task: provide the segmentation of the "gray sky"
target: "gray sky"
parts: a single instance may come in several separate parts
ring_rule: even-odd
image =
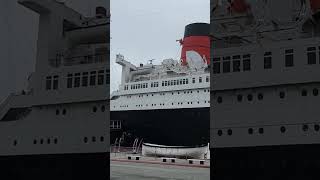
[[[0,0],[0,101],[10,93],[16,91],[20,91],[27,86],[27,77],[34,69],[36,51],[36,47],[38,18],[37,14],[17,4],[17,0]],[[107,3],[107,0],[66,0],[67,5],[81,12],[85,15],[91,15],[95,13],[95,6],[102,6],[106,7]]]
[[[181,46],[175,40],[182,38],[184,33],[184,28],[187,24],[197,22],[210,22],[210,0],[111,0],[111,57],[110,61],[111,69],[111,92],[117,89],[120,83],[121,70],[121,66],[115,63],[115,56],[119,53],[124,55],[125,59],[136,65],[143,63],[147,63],[147,60],[155,59],[154,64],[159,64],[163,59],[170,58],[179,59]]]

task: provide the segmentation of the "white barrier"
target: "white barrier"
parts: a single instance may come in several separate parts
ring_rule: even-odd
[[[195,164],[193,163],[197,162],[201,165],[204,165],[205,161],[206,160],[200,159],[188,159],[188,163],[191,164]]]

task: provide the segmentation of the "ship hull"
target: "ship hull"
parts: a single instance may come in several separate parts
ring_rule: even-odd
[[[32,155],[4,156],[0,156],[1,179],[12,179],[16,180],[29,179],[37,179],[58,180],[85,179],[108,179],[109,175],[109,153],[105,152],[106,153],[96,153],[74,154],[54,154]]]
[[[209,125],[210,121],[209,112],[209,107],[207,108],[197,108],[175,109],[140,110],[138,111],[111,111],[111,120],[121,120],[122,124],[122,131],[126,134],[124,141],[128,145],[132,145],[135,138],[143,139],[143,142],[148,143],[171,146],[196,146],[206,144],[209,142]],[[115,142],[115,139],[111,139],[111,143]]]
[[[220,148],[210,150],[212,158],[211,159],[211,165],[215,168],[211,168],[211,179],[221,180],[246,179],[259,180],[282,179],[298,180],[305,179],[307,180],[312,179],[319,179],[320,177],[319,173],[320,167],[320,144],[311,144],[309,145],[289,145],[257,147]]]

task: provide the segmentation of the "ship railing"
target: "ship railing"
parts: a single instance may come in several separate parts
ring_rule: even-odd
[[[82,56],[76,56],[68,58],[64,58],[63,56],[58,56],[55,58],[53,58],[49,59],[49,65],[52,67],[57,68],[63,66],[70,66],[83,64],[87,64],[102,63],[107,62],[107,53],[101,53],[99,54],[94,54]]]

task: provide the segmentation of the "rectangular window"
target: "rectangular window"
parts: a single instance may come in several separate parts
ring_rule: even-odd
[[[209,82],[209,76],[206,76],[206,82]]]
[[[265,52],[264,57],[264,69],[271,69],[272,67],[272,52]]]
[[[188,79],[186,79],[186,84],[188,84]]]
[[[240,72],[241,58],[241,56],[239,55],[235,55],[237,56],[233,56],[232,67],[233,65],[233,72]]]
[[[307,54],[308,64],[316,64],[316,48],[314,47],[310,47],[308,48],[307,49]]]
[[[103,85],[104,83],[104,72],[105,71],[101,70],[99,71],[98,72],[98,85]]]
[[[250,54],[246,54],[248,55],[243,55],[243,71],[250,71],[251,69]]]
[[[72,88],[73,84],[73,74],[68,74],[67,77],[67,88]]]
[[[290,50],[285,50],[285,65],[286,67],[290,67],[294,66],[294,56],[293,49],[288,49]]]
[[[228,57],[223,57],[223,73],[229,73],[230,71],[230,64],[231,66],[230,60],[230,56],[226,56]]]
[[[90,71],[90,86],[95,86],[96,84],[96,71],[92,71],[91,73]]]
[[[82,85],[83,87],[87,87],[88,85],[88,72],[83,72],[82,75]]]
[[[52,81],[52,76],[47,76],[46,79],[46,90],[50,90],[51,89]]]
[[[195,78],[192,78],[192,83],[195,83]]]
[[[56,76],[58,75],[54,76],[53,81],[53,89],[56,90],[58,89],[58,76]]]
[[[105,76],[106,80],[105,80],[107,85],[111,84],[110,83],[110,73],[107,69],[106,71],[106,75]]]
[[[80,87],[80,73],[76,73],[75,75],[74,82],[74,87],[77,87],[75,88]]]
[[[220,72],[220,58],[213,58],[213,68],[212,66],[213,70],[213,74],[219,74]]]
[[[199,77],[199,83],[202,83],[202,77]]]

